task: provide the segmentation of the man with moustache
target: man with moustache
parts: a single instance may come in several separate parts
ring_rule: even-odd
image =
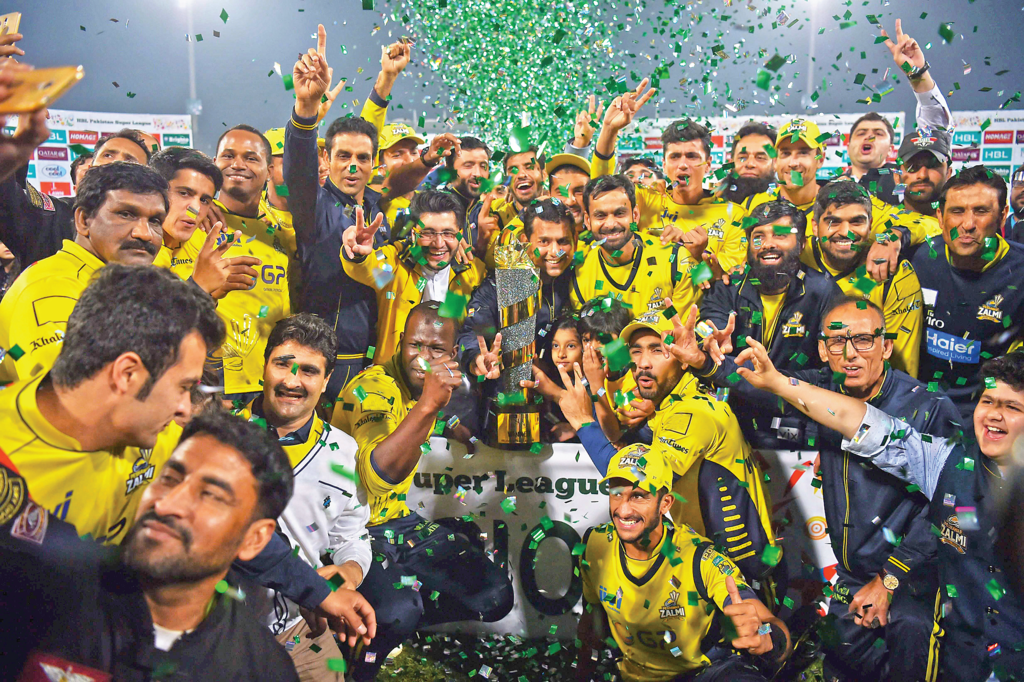
[[[942,236],[931,238],[907,253],[921,283],[925,312],[925,332],[921,344],[919,378],[926,382],[936,382],[959,407],[965,420],[969,420],[977,394],[982,388],[977,369],[983,360],[1002,355],[1021,347],[1024,298],[1019,275],[1024,269],[1024,252],[998,234],[1007,214],[1007,186],[1001,176],[981,165],[961,169],[946,182],[939,197],[938,219],[942,227]]]
[[[545,169],[548,177],[549,185],[548,195],[552,198],[558,200],[569,209],[574,221],[576,235],[582,234],[584,228],[583,191],[590,178],[591,165],[585,158],[572,154],[563,153],[554,155],[547,161]]]
[[[368,363],[367,348],[376,346],[377,302],[374,288],[354,281],[345,272],[341,257],[343,233],[359,219],[373,228],[373,246],[379,248],[390,241],[390,228],[381,207],[382,194],[368,186],[378,149],[378,129],[373,123],[358,117],[339,117],[328,126],[323,155],[329,166],[329,177],[321,188],[318,181],[317,124],[321,99],[329,89],[333,73],[325,59],[326,33],[321,24],[318,28],[317,47],[301,57],[293,67],[296,101],[285,131],[284,177],[289,189],[289,203],[297,240],[297,255],[302,267],[303,276],[300,309],[317,315],[331,325],[338,337],[339,346],[326,397],[332,402],[346,383]],[[388,91],[408,62],[408,46],[394,45],[382,52],[382,70],[371,98],[382,113],[387,103],[377,86]]]
[[[582,259],[576,266],[576,286],[573,291],[574,305],[581,306],[594,297],[611,296],[619,299],[637,315],[664,308],[666,297],[685,307],[698,299],[701,291],[692,284],[690,271],[697,263],[680,244],[663,244],[644,238],[632,229],[640,218],[634,186],[624,175],[605,175],[587,182],[583,196],[585,223],[595,239]]]
[[[369,569],[372,555],[365,527],[370,515],[365,492],[356,485],[355,443],[349,435],[323,422],[315,410],[325,390],[335,360],[336,336],[323,320],[308,313],[299,313],[278,322],[268,338],[262,395],[237,414],[266,429],[284,450],[294,473],[295,493],[278,518],[279,529],[298,550],[299,557],[329,579],[339,575],[341,589],[356,590]],[[281,644],[292,643],[289,652],[302,680],[334,679],[326,659],[342,657],[330,631],[313,637],[296,604],[272,589],[263,595],[250,595],[249,599]]]
[[[1006,239],[1017,243],[1024,244],[1024,163],[1014,171],[1011,177],[1010,198],[1010,210],[1002,230],[1002,236]]]
[[[733,137],[731,159],[733,167],[723,183],[719,194],[726,200],[739,203],[756,194],[767,191],[769,185],[776,181],[773,158],[769,151],[774,148],[777,137],[777,131],[768,125],[751,121],[742,126]]]
[[[758,205],[750,215],[756,221],[747,227],[747,273],[727,284],[715,281],[700,307],[702,322],[697,329],[698,336],[708,340],[712,363],[702,377],[711,378],[721,371],[719,361],[740,348],[733,340],[751,336],[759,340],[782,368],[793,370],[819,367],[823,364],[817,353],[817,334],[823,317],[833,299],[843,293],[830,275],[809,267],[799,259],[806,240],[805,216],[802,210],[787,201],[775,201]],[[755,421],[763,414],[762,406],[730,396],[731,402],[748,441],[756,448],[774,448],[776,438],[764,428],[757,428]],[[688,310],[690,305],[678,306],[672,300],[677,310]]]
[[[810,242],[814,268],[831,276],[847,296],[870,301],[884,311],[888,338],[893,341],[892,365],[915,378],[918,373],[920,342],[923,331],[923,304],[920,284],[912,265],[906,261],[901,261],[894,275],[883,282],[876,281],[867,273],[866,265],[871,234],[872,202],[866,188],[845,178],[828,183],[819,191],[815,207],[815,238]]]
[[[731,394],[761,407],[761,419],[786,419],[790,430],[795,416],[805,439],[814,438],[814,446],[821,453],[820,468],[825,514],[839,576],[829,608],[831,622],[825,627],[826,674],[850,680],[871,676],[881,679],[924,679],[935,581],[933,562],[937,551],[929,520],[927,499],[890,474],[871,467],[862,467],[842,446],[840,434],[818,426],[795,410],[779,405],[773,396],[746,383],[726,380],[738,369],[733,358],[726,356],[710,378],[717,388],[729,388]],[[927,386],[887,363],[894,353],[883,311],[872,302],[838,298],[822,319],[817,354],[826,365],[820,368],[785,371],[786,375],[835,392],[850,395],[911,424],[918,431],[943,438],[953,437],[959,430],[960,412],[944,394],[927,390]],[[692,329],[694,316],[673,330],[672,354],[694,372],[706,374],[714,363],[699,347]],[[900,540],[895,547],[888,539],[886,530]],[[874,644],[882,638],[884,646]]]

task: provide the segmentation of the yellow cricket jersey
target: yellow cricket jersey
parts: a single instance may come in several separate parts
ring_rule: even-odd
[[[699,534],[710,534],[711,526],[727,530],[724,541],[728,556],[736,563],[760,555],[762,548],[755,545],[751,533],[763,533],[769,544],[776,545],[770,517],[771,507],[769,493],[763,485],[763,477],[728,402],[719,402],[701,386],[694,375],[687,373],[681,381],[663,401],[649,421],[653,434],[653,445],[663,447],[672,464],[676,479],[672,490],[688,501],[686,505],[677,499],[672,509],[673,520],[692,526]],[[738,488],[747,491],[758,518],[749,518],[748,512],[735,496]],[[711,465],[704,474],[724,483],[711,489],[700,487],[701,469],[707,463]],[[704,519],[701,510],[701,491],[704,495],[710,518]]]
[[[268,201],[265,191],[259,205],[260,218],[275,230],[274,235],[289,259],[295,259],[297,248],[297,239],[294,231],[292,214],[288,211],[274,206]]]
[[[288,280],[289,259],[279,239],[277,226],[266,223],[271,217],[263,213],[260,218],[247,218],[231,213],[218,202],[226,222],[224,232],[230,234],[237,230],[242,232],[242,238],[227,250],[225,257],[248,255],[260,258],[259,275],[253,288],[245,291],[233,291],[218,302],[217,313],[226,324],[227,334],[221,352],[223,359],[225,395],[260,391],[264,365],[264,352],[268,336],[277,322],[291,314]],[[195,258],[204,243],[207,234],[197,229],[192,238],[180,249]]]
[[[408,213],[409,206],[411,205],[411,199],[406,196],[402,196],[388,197],[386,193],[380,203],[389,225],[394,231],[397,218],[402,214]]]
[[[718,639],[717,627],[712,633],[716,618],[725,618],[719,611],[730,603],[726,578],[732,575],[743,598],[755,598],[735,564],[713,548],[712,543],[685,525],[664,523],[663,537],[646,561],[627,557],[612,522],[587,531],[581,570],[586,608],[602,608],[606,614],[612,634],[624,657],[619,664],[620,673],[627,682],[667,681],[710,665],[710,661],[702,652],[702,644],[713,645]]]
[[[891,218],[892,225],[898,227],[904,227],[909,230],[911,237],[911,245],[919,244],[931,237],[941,236],[942,230],[937,217],[925,215],[912,210],[901,204],[897,207]]]
[[[62,247],[56,254],[32,264],[17,279],[0,302],[0,383],[7,383],[45,373],[51,368],[59,352],[68,320],[73,308],[96,271],[105,265],[98,257],[73,241],[64,240]]]
[[[356,462],[361,485],[366,489],[370,503],[370,519],[367,525],[376,525],[411,514],[404,500],[412,484],[415,470],[403,481],[393,484],[383,479],[372,464],[371,455],[375,447],[393,433],[412,408],[416,404],[398,366],[399,356],[395,356],[384,365],[374,365],[364,370],[351,380],[342,392],[333,414],[331,424],[352,436],[357,444]]]
[[[702,299],[702,291],[691,282],[690,271],[697,264],[680,244],[661,245],[658,241],[634,236],[634,254],[630,262],[620,265],[609,262],[600,246],[592,245],[585,250],[581,260],[577,256],[576,273],[578,287],[573,290],[573,303],[578,307],[596,297],[613,296],[631,310],[635,318],[647,312],[665,308],[664,298],[671,298],[676,310],[685,311]]]
[[[787,292],[783,291],[782,293],[774,295],[759,294],[762,302],[763,310],[763,325],[765,346],[770,347],[771,342],[778,320],[779,314],[784,304]]]
[[[924,307],[921,286],[912,264],[907,259],[900,262],[894,275],[884,283],[878,283],[867,274],[863,265],[852,272],[841,273],[826,264],[818,243],[812,243],[813,268],[830,275],[846,296],[856,299],[868,300],[883,310],[887,335],[897,334],[893,341],[893,351],[890,361],[892,366],[916,378],[918,374],[921,339],[924,329]]]
[[[397,351],[406,320],[412,309],[422,301],[425,282],[421,265],[414,260],[409,243],[389,244],[379,248],[359,262],[348,260],[343,251],[338,255],[342,260],[345,272],[356,281],[376,289],[377,295],[377,346],[373,356],[375,364],[382,364],[388,361]],[[486,275],[485,264],[479,259],[475,259],[466,265],[452,264],[449,270],[449,282],[448,291],[469,299]],[[465,315],[464,307],[459,313],[459,323]]]
[[[127,448],[122,452],[84,451],[75,439],[59,431],[46,420],[38,409],[36,393],[46,373],[33,378],[13,384],[0,391],[0,449],[8,455],[28,484],[32,498],[57,517],[74,525],[79,535],[88,535],[102,543],[119,544],[133,521],[143,491],[173,452],[181,435],[181,428],[173,422],[161,433],[153,449]]]

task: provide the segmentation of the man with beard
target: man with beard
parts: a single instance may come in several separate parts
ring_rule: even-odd
[[[51,368],[60,350],[69,315],[96,271],[108,263],[152,264],[160,249],[164,219],[168,210],[167,182],[151,168],[135,163],[119,163],[97,166],[87,174],[75,199],[75,228],[77,233],[73,241],[65,239],[60,251],[28,268],[0,301],[0,348],[4,349],[0,366],[0,384],[35,376]]]
[[[1014,171],[1011,177],[1010,196],[1010,211],[1002,230],[1002,235],[1005,239],[1024,245],[1024,163]]]
[[[263,193],[270,174],[271,145],[258,129],[240,123],[222,134],[218,142],[215,162],[225,178],[218,200],[214,202],[213,214],[229,234],[241,233],[241,240],[230,239],[225,255],[254,257],[260,261],[259,276],[251,288],[235,291],[218,305],[218,313],[225,322],[228,332],[220,357],[225,400],[237,401],[240,408],[261,392],[262,359],[267,337],[277,321],[291,314],[291,306],[288,279],[289,259],[281,239],[282,228],[263,208]],[[207,235],[197,230],[188,244],[187,251],[198,252]]]
[[[293,69],[296,102],[285,132],[284,178],[289,188],[289,203],[296,232],[297,252],[303,274],[301,309],[318,315],[335,329],[339,343],[336,361],[326,395],[332,401],[348,381],[367,364],[366,349],[376,344],[377,304],[375,288],[354,282],[345,272],[340,255],[344,230],[356,223],[357,215],[365,216],[365,223],[374,227],[373,244],[379,248],[390,241],[390,230],[381,207],[381,194],[368,186],[377,150],[378,128],[371,122],[355,117],[339,117],[328,127],[323,155],[329,164],[329,178],[321,188],[318,180],[317,125],[321,99],[329,89],[333,73],[325,59],[326,33],[322,25],[318,27],[317,49],[311,49],[297,61]],[[398,75],[409,62],[409,45],[396,44],[382,50],[382,69],[371,97],[381,112],[387,105],[386,96]]]
[[[513,606],[513,591],[506,566],[493,563],[475,543],[450,520],[428,521],[409,509],[405,501],[425,443],[434,431],[439,412],[448,406],[453,391],[463,383],[457,360],[456,325],[452,318],[440,316],[438,303],[426,300],[415,307],[407,316],[399,350],[386,364],[372,366],[357,376],[345,389],[331,422],[354,437],[359,448],[356,457],[359,480],[369,495],[370,517],[368,528],[377,555],[362,585],[383,627],[381,632],[355,661],[351,676],[358,682],[373,680],[389,652],[422,626],[466,620],[493,622],[505,617]],[[419,589],[403,588],[402,576],[414,575],[422,585]]]
[[[785,565],[776,561],[782,556],[771,525],[771,505],[761,472],[728,404],[716,402],[695,376],[670,353],[666,339],[673,326],[662,311],[646,313],[625,327],[621,335],[633,363],[633,375],[641,398],[651,401],[657,409],[647,422],[652,432],[652,447],[664,453],[673,471],[672,489],[677,501],[672,504],[672,518],[693,528],[698,534],[713,539],[731,561],[741,568],[755,590],[766,595],[767,603],[776,608],[785,591]],[[599,472],[605,473],[616,450],[599,425],[593,422],[591,401],[581,367],[575,366],[574,381],[565,370],[558,369],[565,388],[558,401],[566,419],[574,429]]]
[[[715,281],[700,307],[702,321],[697,330],[698,335],[708,341],[712,359],[717,363],[734,349],[733,338],[753,337],[763,343],[780,367],[790,370],[821,367],[817,351],[817,336],[821,321],[832,300],[843,293],[830,275],[816,270],[801,262],[800,255],[805,247],[806,224],[803,211],[786,200],[759,204],[750,215],[756,221],[747,228],[747,273],[727,284]],[[754,421],[763,413],[761,406],[730,396],[734,409],[748,441],[756,448],[773,448],[776,440],[764,427],[758,429]],[[675,310],[689,310],[689,304],[678,305],[673,298]],[[707,376],[714,376],[720,369],[716,363]]]
[[[979,368],[984,390],[971,409],[973,430],[963,429],[974,438],[968,442],[963,432],[949,439],[922,433],[909,424],[857,399],[784,376],[776,370],[761,345],[754,340],[738,360],[752,360],[753,369],[739,368],[740,375],[754,386],[774,394],[820,424],[841,434],[844,447],[863,464],[875,466],[909,483],[930,499],[929,519],[938,537],[938,582],[926,680],[981,682],[991,679],[1013,680],[1024,670],[1024,654],[1014,644],[1024,641],[1024,599],[1007,588],[1008,580],[995,550],[998,503],[1009,491],[1005,481],[1015,467],[1014,457],[1024,430],[1024,355],[1017,353],[991,359]],[[954,203],[947,195],[946,208]]]
[[[448,184],[449,190],[458,197],[465,207],[469,225],[475,225],[476,217],[479,213],[480,199],[483,189],[483,181],[489,179],[491,150],[482,140],[471,136],[459,137],[460,145],[458,152],[445,157],[445,163],[451,175]],[[475,239],[468,240],[471,244],[475,244]]]
[[[870,112],[857,119],[852,126],[848,140],[848,152],[850,165],[843,175],[851,177],[867,189],[870,193],[891,206],[899,203],[895,190],[900,166],[886,162],[895,140],[895,133],[892,124],[877,112]],[[951,113],[942,94],[929,72],[930,65],[917,41],[902,32],[901,20],[896,19],[896,42],[889,38],[885,29],[881,32],[897,66],[905,73],[917,100],[915,118],[918,128],[931,131],[940,129],[945,130],[950,126]]]
[[[728,355],[712,377],[713,384],[762,407],[761,419],[780,419],[780,431],[802,442],[812,442],[821,455],[815,469],[820,472],[824,510],[833,549],[838,560],[838,578],[829,608],[830,621],[823,630],[826,679],[858,679],[917,680],[924,679],[936,584],[933,563],[937,543],[930,526],[927,499],[890,474],[871,467],[859,466],[842,444],[840,434],[808,422],[803,415],[746,382],[727,380],[738,368]],[[894,346],[886,337],[886,322],[882,310],[871,302],[839,298],[822,320],[818,354],[826,367],[784,372],[787,376],[854,397],[907,422],[921,432],[948,439],[959,432],[960,412],[944,394],[887,365]],[[671,353],[696,373],[707,372],[714,363],[698,346],[693,330],[695,309],[683,324],[675,320]],[[900,538],[896,546],[886,538]]]
[[[892,366],[916,378],[918,373],[920,342],[923,331],[923,304],[920,284],[913,267],[907,260],[901,261],[892,277],[880,283],[869,276],[866,270],[872,218],[872,201],[864,187],[845,178],[830,183],[819,190],[815,208],[815,238],[810,242],[814,268],[831,276],[847,296],[870,301],[884,311],[888,339],[893,341]]]
[[[732,158],[733,168],[723,183],[720,195],[728,201],[739,203],[756,194],[767,191],[769,185],[775,182],[774,162],[770,152],[777,138],[777,131],[768,125],[751,121],[741,127],[733,137],[732,150]]]
[[[416,194],[410,207],[410,220],[413,228],[406,240],[377,248],[373,246],[374,227],[364,225],[358,215],[356,223],[345,231],[341,256],[347,275],[357,282],[377,290],[377,344],[372,353],[374,364],[381,365],[388,362],[397,350],[409,312],[422,301],[444,302],[453,295],[467,301],[486,275],[485,267],[480,258],[466,264],[456,262],[455,257],[465,222],[462,205],[451,193],[430,190]],[[457,323],[461,320],[462,310],[454,315]]]
[[[921,284],[925,310],[925,334],[922,339],[919,376],[924,382],[936,382],[959,407],[966,422],[974,410],[976,393],[982,389],[977,370],[981,360],[1002,355],[1020,348],[1024,315],[1024,293],[1020,286],[1020,274],[1024,269],[1024,252],[998,235],[1007,213],[1007,186],[1000,175],[980,165],[963,169],[946,182],[939,197],[938,219],[942,227],[942,236],[931,238],[908,253]]]
[[[305,312],[280,320],[268,338],[262,395],[237,414],[264,427],[284,449],[294,473],[295,493],[278,519],[279,529],[298,550],[298,555],[328,580],[339,575],[342,589],[356,590],[371,565],[371,549],[365,526],[369,516],[366,495],[356,484],[355,441],[345,433],[324,423],[314,411],[326,388],[335,357],[336,335],[323,320]],[[276,591],[268,591],[266,600],[251,594],[249,599],[281,644],[292,643],[289,652],[302,680],[334,680],[334,673],[328,670],[327,659],[342,657],[330,632],[314,637],[295,604]]]
[[[287,654],[241,602],[240,594],[224,580],[233,561],[255,558],[274,536],[275,522],[291,496],[293,484],[288,461],[281,448],[257,428],[220,411],[197,416],[184,431],[178,446],[144,493],[120,556],[78,538],[76,531],[28,497],[27,483],[13,470],[0,469],[6,484],[19,486],[26,493],[5,518],[0,539],[4,583],[22,585],[15,595],[6,590],[3,611],[4,632],[18,632],[16,647],[3,646],[4,667],[13,679],[24,661],[20,679],[80,678],[140,681],[168,675],[197,680],[232,679],[299,680]],[[375,628],[371,608],[353,591],[344,614],[353,635],[372,637]]]
[[[636,315],[665,308],[665,298],[670,298],[678,304],[688,306],[699,298],[700,292],[691,282],[690,271],[697,263],[680,244],[664,244],[643,238],[634,232],[633,227],[641,219],[633,184],[622,175],[606,175],[589,181],[584,191],[585,224],[592,234],[594,242],[576,267],[576,286],[573,292],[575,306],[581,306],[594,297],[611,296],[620,300]]]
[[[575,232],[578,236],[584,230],[583,191],[590,178],[590,164],[585,158],[571,154],[555,154],[546,164],[546,171],[549,181],[549,196],[559,201],[568,208],[573,218],[575,226]]]
[[[619,159],[618,173],[624,175],[636,185],[652,188],[663,193],[666,191],[667,185],[663,172],[653,159],[646,156],[635,155]]]
[[[661,451],[634,444],[617,452],[609,463],[601,485],[608,485],[611,522],[587,530],[579,569],[583,582],[584,609],[577,630],[579,649],[576,679],[585,682],[595,679],[597,655],[611,636],[624,656],[617,668],[626,681],[674,680],[754,682],[767,679],[759,667],[771,671],[789,656],[790,646],[788,629],[752,592],[732,560],[717,551],[712,543],[683,524],[672,524],[665,516],[671,507],[672,469]],[[723,616],[731,621],[734,637],[722,641],[718,627]]]
[[[641,234],[659,236],[662,244],[682,243],[697,263],[705,259],[715,273],[720,272],[719,267],[726,272],[743,263],[742,222],[747,213],[738,205],[721,200],[703,188],[703,179],[710,170],[712,136],[707,128],[687,118],[670,124],[662,133],[663,156],[662,165],[672,189],[662,193],[642,187],[636,188],[636,203],[639,210],[637,224]],[[612,172],[615,147],[620,131],[631,123],[640,107],[654,94],[653,90],[644,91],[648,83],[645,78],[637,89],[615,99],[608,109],[595,147],[592,177],[596,178]]]

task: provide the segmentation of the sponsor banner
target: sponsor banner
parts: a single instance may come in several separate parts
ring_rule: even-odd
[[[926,349],[929,355],[952,362],[976,364],[980,362],[981,344],[976,340],[969,340],[930,328],[926,326]]]
[[[1008,179],[1011,171],[1024,163],[1024,111],[1014,110],[991,110],[987,111],[953,111],[952,124],[954,128],[953,143],[954,171],[966,166],[981,163]]]
[[[580,577],[575,576],[571,552],[589,528],[609,521],[607,488],[599,483],[601,476],[580,444],[547,444],[538,455],[500,451],[479,445],[474,455],[468,456],[463,445],[433,437],[430,451],[422,456],[406,501],[410,508],[428,520],[457,516],[476,523],[490,558],[509,565],[516,595],[513,611],[498,623],[460,623],[446,628],[537,637],[548,636],[554,624],[561,639],[573,639],[582,605]],[[755,455],[770,480],[768,485],[790,575],[789,595],[799,606],[821,597],[822,582],[834,579],[836,561],[829,545],[820,488],[813,486],[818,452],[786,451],[758,451]]]
[[[91,112],[51,109],[47,124],[51,131],[49,139],[37,149],[29,164],[28,177],[40,191],[63,196],[73,196],[73,189],[70,182],[70,164],[79,154],[81,146],[91,151],[102,138],[124,128],[134,128],[155,136],[162,146],[192,146],[191,118],[187,115],[164,115]],[[13,121],[9,121],[5,129],[15,130]],[[52,193],[43,186],[55,189]]]

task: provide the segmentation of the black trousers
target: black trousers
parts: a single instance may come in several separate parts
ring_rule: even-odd
[[[766,682],[768,678],[746,657],[734,654],[712,661],[710,665],[699,672],[687,674],[674,679],[673,682]]]
[[[494,564],[476,543],[460,530],[458,521],[449,519],[431,522],[415,514],[369,528],[374,550],[374,561],[359,589],[375,609],[378,626],[377,635],[363,652],[356,655],[352,671],[353,679],[362,682],[373,680],[390,651],[414,633],[418,628],[443,623],[470,620],[493,622],[501,619],[512,610],[514,593],[507,566]]]
[[[849,605],[834,596],[830,602],[828,627],[834,624],[835,632],[823,637],[826,671],[849,680],[894,680],[900,682],[916,682],[925,678],[931,628],[933,623],[932,606],[903,588],[895,590],[889,610],[887,626],[875,629],[864,628],[848,614]],[[848,587],[850,600],[864,584],[841,576],[836,588],[842,594],[842,586]],[[885,646],[875,645],[880,638]]]

